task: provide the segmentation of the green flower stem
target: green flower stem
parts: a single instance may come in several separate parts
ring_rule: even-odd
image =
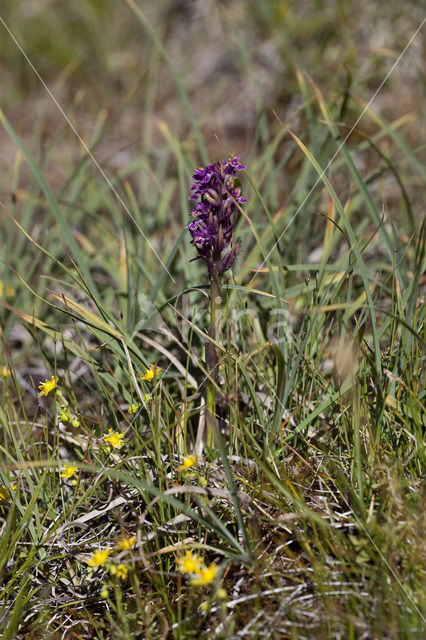
[[[207,416],[207,431],[206,442],[207,446],[214,446],[214,441],[213,432],[216,426],[216,383],[218,379],[218,365],[219,361],[217,351],[215,345],[209,341],[206,346],[206,362],[209,375],[207,382],[206,398]],[[210,338],[216,342],[220,337],[221,315],[221,277],[219,274],[220,261],[213,265],[211,275],[211,301]]]

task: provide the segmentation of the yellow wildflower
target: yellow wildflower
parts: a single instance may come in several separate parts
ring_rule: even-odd
[[[103,566],[107,562],[111,549],[107,548],[103,549],[97,549],[93,555],[91,560],[86,561],[89,566],[96,567]]]
[[[184,458],[183,464],[182,465],[178,467],[178,471],[181,471],[189,469],[196,465],[198,460],[198,456],[196,457],[192,455],[189,456]]]
[[[0,377],[1,377],[6,380],[9,376],[10,378],[11,373],[8,367],[4,366],[0,368]]]
[[[148,369],[147,369],[145,374],[139,374],[140,379],[146,381],[151,380],[158,376],[160,373],[162,369],[153,365]]]
[[[115,448],[120,449],[124,444],[123,440],[124,436],[124,432],[120,433],[115,432],[114,433],[112,429],[109,429],[109,435],[103,437],[103,440],[111,445],[112,448]]]
[[[123,564],[115,565],[111,564],[109,567],[109,571],[111,575],[116,576],[120,579],[124,580],[127,576],[128,572],[127,566]]]
[[[109,591],[107,587],[104,585],[101,590],[100,592],[100,596],[104,599],[107,599],[109,595]]]
[[[209,567],[204,567],[199,574],[199,575],[191,579],[191,583],[196,586],[201,586],[209,584],[213,582],[217,574],[218,570],[218,566],[213,562]]]
[[[0,280],[0,298],[1,296],[2,298],[4,293],[6,298],[11,297],[15,294],[15,291],[13,287],[8,286],[4,287],[4,285],[3,281]]]
[[[11,497],[10,493],[6,486],[2,485],[4,486],[0,486],[0,501],[7,500],[9,500]],[[12,489],[15,490],[17,483],[12,483],[11,486]]]
[[[127,567],[123,564],[119,564],[117,567],[116,572],[117,577],[120,579],[124,580],[127,576],[128,571]]]
[[[69,478],[73,477],[76,473],[78,470],[78,468],[70,465],[65,464],[63,468],[63,473],[60,474],[60,477]]]
[[[52,376],[50,380],[46,380],[46,381],[39,384],[39,391],[40,389],[39,395],[41,396],[45,395],[46,396],[52,391],[56,388],[58,382],[58,378],[54,376]]]
[[[198,556],[193,554],[191,551],[187,551],[185,556],[177,560],[177,564],[180,572],[184,574],[200,574],[202,562]]]
[[[137,412],[141,405],[138,403],[134,403],[130,405],[129,405],[128,409],[128,413],[130,414],[134,414]]]
[[[134,545],[136,541],[136,536],[130,536],[132,537],[124,536],[117,542],[117,548],[121,550],[127,550],[131,549]]]

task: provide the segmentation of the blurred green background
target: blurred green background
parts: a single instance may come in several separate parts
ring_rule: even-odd
[[[227,147],[248,145],[261,113],[266,111],[274,126],[279,126],[270,111],[275,107],[283,120],[297,107],[298,88],[294,72],[294,63],[307,70],[323,91],[340,93],[349,86],[368,101],[424,18],[420,3],[408,0],[404,2],[359,0],[289,2],[285,0],[201,0],[138,0],[137,4],[156,31],[175,65],[210,148],[218,154],[216,134]],[[155,115],[165,119],[182,135],[188,130],[188,123],[169,69],[127,2],[114,0],[75,0],[71,3],[57,0],[3,0],[1,16],[65,110],[82,119],[78,123],[88,134],[102,107],[111,112],[134,90],[137,94],[114,129],[119,143],[133,144],[146,124],[138,117],[146,101],[152,101]],[[0,31],[2,93],[1,104],[22,131],[29,134],[37,111],[47,110],[52,120],[45,126],[59,125],[60,117],[42,85],[2,24]],[[418,80],[424,56],[424,41],[419,34],[373,103],[388,119],[419,108],[423,89]]]

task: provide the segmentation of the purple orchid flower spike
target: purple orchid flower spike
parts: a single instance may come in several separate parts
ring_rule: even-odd
[[[191,215],[193,219],[187,226],[198,255],[195,259],[202,259],[207,265],[211,285],[210,300],[210,324],[209,335],[211,340],[206,343],[206,363],[209,376],[206,384],[207,434],[207,445],[214,445],[213,431],[216,419],[216,388],[220,363],[215,344],[221,341],[221,327],[222,323],[221,306],[221,287],[223,274],[230,269],[235,260],[240,244],[234,237],[234,229],[237,222],[239,205],[247,201],[241,194],[241,188],[235,185],[235,175],[246,168],[240,161],[240,157],[236,155],[221,163],[208,164],[203,168],[197,168],[194,173],[189,199],[197,201]]]
[[[215,271],[215,277],[220,278],[232,265],[236,257],[240,244],[234,240],[233,232],[238,216],[238,205],[247,201],[241,194],[241,188],[234,185],[234,177],[237,172],[246,169],[245,165],[241,164],[239,154],[222,163],[207,164],[205,168],[197,168],[192,178],[194,182],[190,188],[190,199],[197,200],[196,208],[191,212],[194,219],[187,227],[192,237],[192,242],[198,253],[197,259],[201,259],[207,263],[209,276]]]

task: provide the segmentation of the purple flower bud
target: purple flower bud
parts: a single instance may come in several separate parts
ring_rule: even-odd
[[[234,175],[247,167],[239,162],[241,156],[237,155],[221,163],[208,164],[205,168],[196,168],[193,177],[194,182],[190,188],[189,199],[197,200],[196,208],[191,212],[194,220],[187,225],[192,238],[192,242],[198,253],[198,258],[202,259],[207,263],[210,276],[213,265],[216,263],[219,276],[228,270],[234,262],[240,244],[233,240],[233,231],[237,221],[238,213],[238,205],[247,201],[241,194],[241,188],[234,185]],[[231,244],[231,248],[224,256],[223,253]]]
[[[236,252],[232,250],[228,251],[221,260],[220,268],[220,272],[223,273],[229,269],[232,265],[236,257]]]

